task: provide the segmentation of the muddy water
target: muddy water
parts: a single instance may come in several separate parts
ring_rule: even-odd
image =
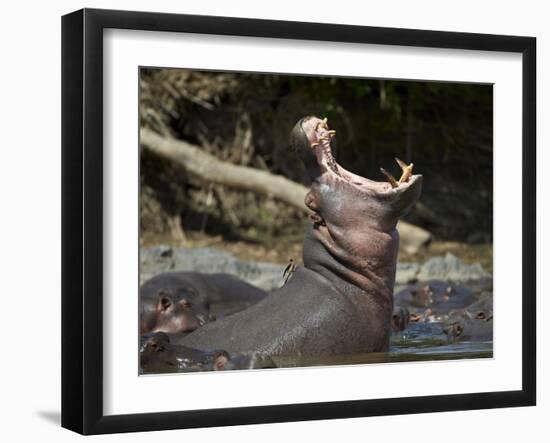
[[[392,336],[389,353],[374,353],[345,356],[313,358],[299,357],[273,357],[276,367],[297,367],[347,365],[359,364],[489,358],[493,358],[493,342],[481,340],[471,341],[451,341],[443,331],[442,323],[419,322],[409,324],[405,330]],[[142,248],[140,255],[140,276],[142,282],[159,273],[176,270],[208,273],[213,272],[230,273],[267,291],[275,289],[282,285],[283,266],[270,263],[241,261],[229,254],[213,248],[173,248],[160,246],[153,248]],[[465,263],[449,254],[442,257],[431,257],[424,263],[416,262],[398,264],[395,294],[406,289],[419,289],[423,285],[407,283],[414,280],[425,282],[432,281],[434,292],[434,305],[425,306],[438,312],[438,318],[446,316],[456,304],[442,302],[441,290],[445,291],[447,284],[443,282],[459,281],[453,286],[455,290],[450,294],[452,299],[463,297],[464,304],[472,302],[471,296],[477,299],[483,294],[489,294],[492,301],[492,282],[489,275],[478,266]],[[419,308],[412,298],[396,298],[397,305],[408,309],[410,313],[419,313]],[[221,313],[231,311],[226,305],[211,305],[212,313],[219,318],[223,317]],[[177,368],[167,367],[165,372],[178,372]],[[440,283],[433,283],[436,279]]]
[[[392,338],[389,353],[377,353],[359,354],[351,356],[341,356],[317,358],[300,357],[286,358],[273,358],[278,367],[330,366],[341,365],[377,363],[385,363],[466,359],[493,358],[493,341],[467,341],[451,342],[442,331],[440,325],[418,324],[400,334],[395,334]]]
[[[317,358],[309,357],[276,357],[272,358],[277,367],[284,368],[319,366],[353,365],[375,363],[385,363],[466,359],[493,358],[493,341],[451,341],[444,332],[442,324],[435,322],[410,323],[406,330],[392,335],[389,352],[383,353],[372,353],[338,356],[326,356]],[[231,304],[221,304],[213,305],[214,313],[218,309],[227,311]]]

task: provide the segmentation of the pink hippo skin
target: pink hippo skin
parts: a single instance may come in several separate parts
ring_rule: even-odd
[[[422,175],[412,175],[412,166],[403,165],[403,175],[399,181],[390,178],[391,183],[374,181],[352,174],[336,163],[331,152],[331,141],[334,131],[330,131],[326,121],[315,117],[305,117],[296,124],[291,133],[291,145],[305,165],[312,182],[304,203],[312,210],[311,223],[305,234],[303,259],[305,265],[297,269],[288,283],[251,307],[221,320],[207,324],[181,339],[179,344],[203,350],[223,349],[231,353],[259,352],[274,356],[310,356],[315,357],[385,351],[389,348],[393,303],[393,294],[399,238],[396,226],[398,219],[415,204],[421,193]]]

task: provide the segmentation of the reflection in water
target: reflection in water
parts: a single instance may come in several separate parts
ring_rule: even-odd
[[[459,343],[436,346],[414,347],[392,347],[388,353],[376,353],[360,354],[349,356],[335,356],[319,358],[301,357],[297,357],[287,358],[283,357],[273,358],[278,367],[286,368],[291,367],[318,366],[328,366],[358,364],[381,363],[409,362],[416,361],[426,361],[489,358],[493,358],[493,351],[492,342],[461,342]]]
[[[493,341],[462,341],[454,343],[450,341],[443,335],[429,335],[419,336],[410,332],[411,338],[407,335],[396,336],[392,339],[392,343],[389,352],[317,357],[296,356],[288,357],[272,357],[273,362],[277,368],[290,368],[320,366],[355,365],[378,363],[386,363],[467,359],[493,358]],[[206,369],[180,368],[169,366],[158,367],[153,370],[142,370],[141,374],[188,372],[193,372]],[[424,328],[423,324],[419,329]]]

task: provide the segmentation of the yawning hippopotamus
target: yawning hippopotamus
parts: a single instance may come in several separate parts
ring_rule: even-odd
[[[393,294],[399,238],[396,226],[398,219],[411,208],[420,196],[422,176],[412,174],[412,165],[402,164],[403,174],[398,181],[384,171],[390,177],[390,182],[377,182],[356,175],[339,166],[331,154],[331,139],[336,131],[330,131],[326,119],[307,117],[300,120],[291,132],[291,145],[304,163],[312,182],[310,190],[305,199],[306,206],[312,210],[311,223],[305,235],[303,259],[305,267],[298,267],[287,283],[250,308],[204,326],[178,340],[179,344],[202,350],[224,349],[231,354],[257,352],[273,356],[324,356],[384,351],[388,350],[393,306]]]

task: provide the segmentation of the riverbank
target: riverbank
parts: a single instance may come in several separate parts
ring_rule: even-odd
[[[187,248],[214,248],[228,253],[240,260],[269,262],[286,266],[291,258],[299,265],[302,261],[302,250],[303,234],[295,238],[287,236],[273,241],[269,245],[240,241],[229,241],[220,235],[214,236],[196,232],[190,232],[183,241],[178,245]],[[433,257],[444,256],[449,253],[455,256],[465,264],[472,264],[479,263],[485,271],[491,274],[493,270],[493,243],[470,244],[462,242],[433,240],[427,247],[421,249],[413,255],[401,250],[398,257],[398,262],[413,262],[422,263]],[[143,236],[140,242],[141,248],[150,248],[160,245],[173,244],[173,238],[167,235],[149,233]]]

